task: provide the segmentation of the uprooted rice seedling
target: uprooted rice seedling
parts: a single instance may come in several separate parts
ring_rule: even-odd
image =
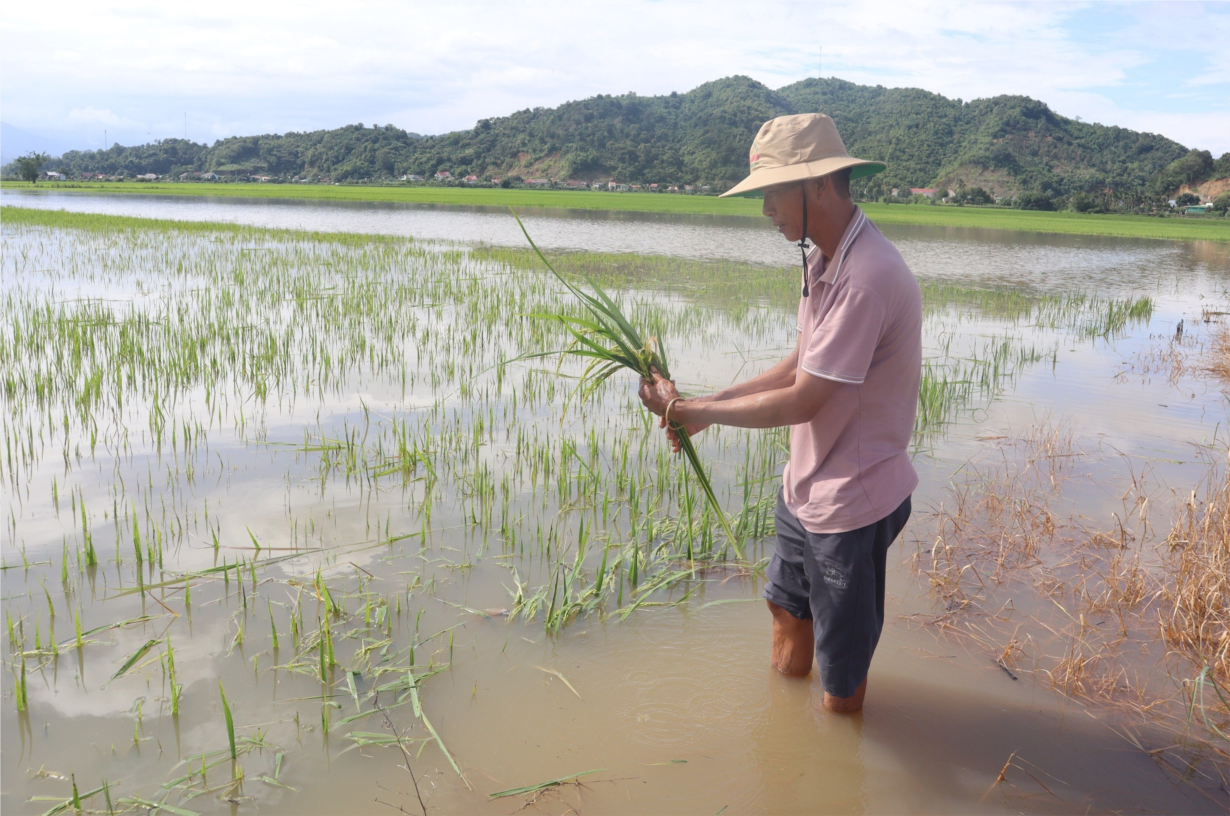
[[[518,217],[518,223],[532,248],[546,267],[585,307],[590,319],[578,318],[559,313],[533,316],[555,320],[562,323],[572,337],[569,346],[559,351],[532,353],[519,359],[533,359],[545,356],[573,356],[589,362],[579,379],[576,390],[583,401],[614,374],[622,370],[630,371],[644,380],[652,380],[655,372],[670,380],[670,372],[663,343],[643,339],[613,300],[591,279],[586,280],[595,294],[589,294],[558,273],[534,243]],[[678,436],[680,447],[712,511],[726,534],[726,541],[742,559],[741,547],[715,495],[704,467],[700,461],[687,430],[677,422],[670,425]],[[599,588],[603,577],[600,571],[598,578]]]

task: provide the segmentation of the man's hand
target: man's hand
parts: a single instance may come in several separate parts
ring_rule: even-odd
[[[673,381],[666,379],[654,366],[651,370],[653,380],[642,379],[639,391],[639,395],[645,407],[659,417],[663,417],[667,408],[672,400],[679,398],[679,394]]]
[[[678,453],[681,445],[679,436],[673,428],[668,427],[665,413],[672,400],[679,398],[679,394],[673,381],[668,380],[655,368],[650,370],[654,377],[652,381],[642,379],[639,391],[640,398],[647,409],[659,416],[659,427],[665,428],[673,452]],[[708,427],[708,423],[689,423],[684,426],[690,436],[700,432]],[[703,398],[689,400],[690,403],[703,401]]]
[[[836,388],[837,382],[808,376],[800,390],[797,376],[799,348],[797,343],[791,355],[757,377],[712,395],[677,402],[671,412],[672,420],[683,424],[689,435],[693,436],[713,424],[724,424],[749,428],[766,428],[794,424],[809,420]],[[641,381],[639,394],[645,407],[660,417],[659,425],[665,429],[673,451],[678,453],[680,449],[680,436],[666,424],[664,415],[671,400],[679,396],[673,382],[666,379],[655,369],[651,369],[653,379]]]
[[[665,417],[660,420],[660,427],[666,428],[666,434],[671,445],[672,453],[679,453],[681,448],[681,442],[678,434],[673,428],[667,427]],[[684,427],[690,437],[692,437],[709,427],[710,423],[685,423]],[[708,398],[697,398],[694,400],[689,400],[689,402],[699,402],[706,401]]]

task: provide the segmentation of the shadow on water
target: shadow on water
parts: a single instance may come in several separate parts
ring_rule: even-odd
[[[1034,705],[1015,703],[973,692],[954,696],[949,688],[894,674],[877,684],[878,701],[862,718],[863,754],[880,758],[876,765],[897,767],[899,773],[876,775],[884,784],[874,786],[868,813],[891,809],[894,791],[907,802],[911,791],[945,791],[950,798],[943,809],[976,812],[988,810],[1050,812],[1142,810],[1164,812],[1207,813],[1223,812],[1218,803],[1131,743],[1112,726],[1089,717],[1077,704],[1056,707],[1051,700],[1040,700]],[[1144,729],[1135,733],[1150,749],[1170,746],[1172,737]],[[1002,769],[1005,781],[996,781]]]

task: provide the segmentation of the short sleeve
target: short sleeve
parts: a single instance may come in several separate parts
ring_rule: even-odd
[[[812,375],[844,383],[861,384],[865,379],[881,335],[885,318],[885,305],[880,295],[873,291],[859,288],[850,288],[838,295],[832,306],[814,329],[801,359],[801,368]]]

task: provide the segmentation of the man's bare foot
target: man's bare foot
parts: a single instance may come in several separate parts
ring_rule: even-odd
[[[771,663],[778,671],[789,676],[802,677],[810,674],[814,653],[814,636],[811,618],[797,619],[783,608],[770,601],[766,601],[773,616],[773,629]]]
[[[866,678],[857,688],[854,694],[848,697],[837,697],[825,691],[823,699],[823,707],[829,711],[836,713],[853,713],[859,711],[863,706],[867,683]]]

